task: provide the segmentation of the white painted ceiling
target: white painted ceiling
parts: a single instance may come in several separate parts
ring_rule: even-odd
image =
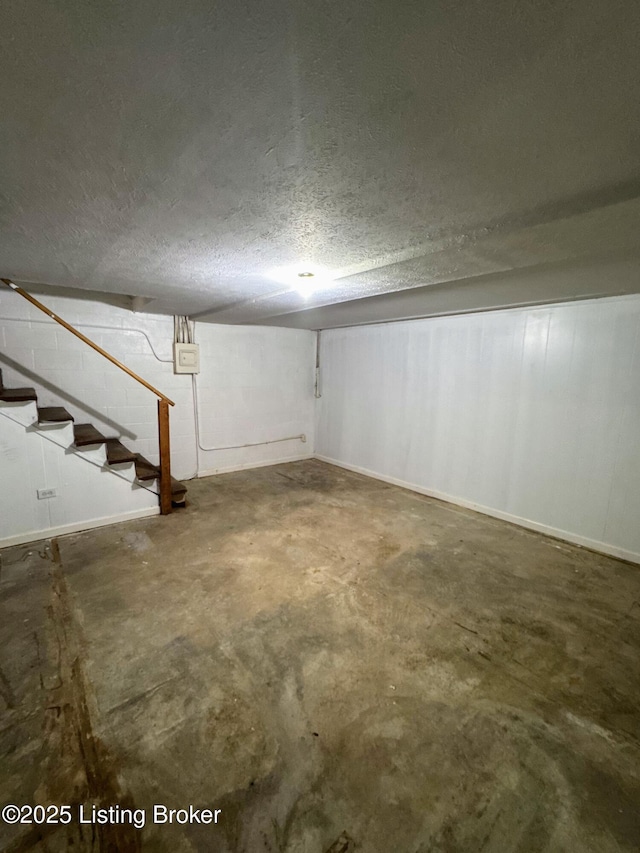
[[[640,4],[635,0],[218,0],[68,0],[8,0],[0,6],[2,76],[0,86],[0,275],[22,282],[150,298],[147,310],[197,315],[215,322],[256,322],[312,328],[640,290]],[[327,269],[333,281],[306,298],[273,277],[275,268],[306,269],[311,263]]]

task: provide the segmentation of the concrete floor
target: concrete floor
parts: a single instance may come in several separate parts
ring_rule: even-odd
[[[0,825],[0,847],[9,851],[114,850],[322,853],[426,853],[430,851],[637,851],[640,847],[640,568],[312,460],[205,479],[190,483],[191,507],[170,517],[147,519],[4,551],[0,575],[0,803],[70,803],[75,808],[70,826]],[[144,830],[128,824],[77,824],[77,804],[146,809]],[[217,825],[151,824],[152,805],[221,809]]]

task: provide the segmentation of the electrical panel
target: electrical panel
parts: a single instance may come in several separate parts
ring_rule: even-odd
[[[199,344],[181,343],[174,343],[174,374],[196,374],[200,372],[199,348]]]

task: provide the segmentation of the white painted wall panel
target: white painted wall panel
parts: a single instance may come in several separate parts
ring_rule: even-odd
[[[199,413],[200,444],[205,448],[221,448],[216,450],[199,450],[199,469],[201,473],[212,473],[312,456],[314,445],[315,415],[314,383],[315,379],[315,332],[255,326],[231,326],[199,324],[197,328],[197,340],[201,348],[201,372],[197,378]],[[251,447],[225,447],[255,442],[275,442]],[[285,441],[279,439],[302,435],[306,435],[306,443],[297,439]]]
[[[640,296],[328,331],[321,334],[322,396],[318,406],[317,453],[323,458],[508,518],[626,556],[640,555]]]

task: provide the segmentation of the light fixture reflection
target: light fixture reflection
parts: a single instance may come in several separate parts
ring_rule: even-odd
[[[314,264],[302,263],[295,266],[279,268],[273,271],[270,278],[295,290],[306,297],[315,292],[331,285],[333,280],[327,270]]]

